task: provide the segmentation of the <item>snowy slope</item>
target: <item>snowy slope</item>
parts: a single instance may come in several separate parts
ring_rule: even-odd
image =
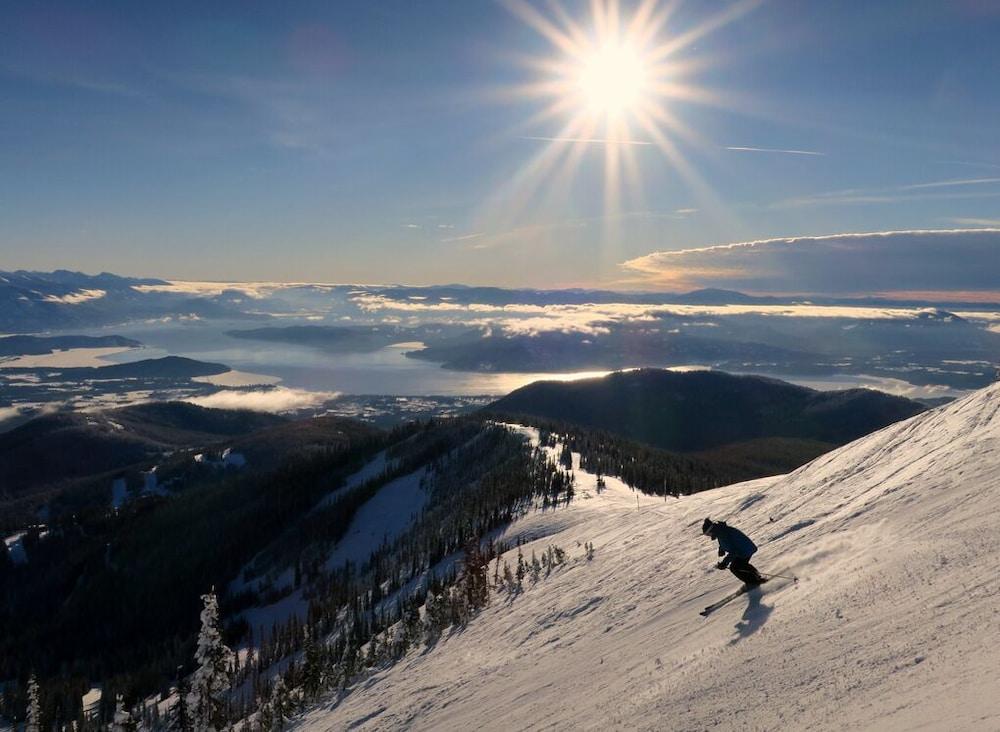
[[[328,558],[324,566],[328,570],[338,568],[348,561],[361,566],[382,544],[389,544],[405,532],[419,516],[429,496],[420,484],[427,472],[425,467],[387,483],[377,493],[360,508],[351,522],[349,529]]]
[[[1000,730],[1000,383],[847,445],[788,475],[731,486],[683,499],[640,498],[613,479],[599,496],[590,476],[578,470],[578,497],[569,508],[529,515],[510,531],[544,537],[524,547],[525,554],[554,542],[570,552],[570,562],[511,602],[499,597],[464,629],[452,631],[429,651],[418,651],[361,683],[337,704],[332,697],[296,722],[304,730],[630,729]],[[754,562],[763,571],[798,573],[798,586],[777,579],[703,620],[697,611],[738,586],[731,574],[714,570],[715,544],[700,536],[700,523],[708,515],[743,528],[762,547]],[[577,542],[596,544],[596,558],[587,563]]]
[[[352,519],[347,531],[326,558],[324,568],[328,570],[339,569],[349,561],[360,567],[384,544],[389,544],[409,529],[419,516],[429,496],[420,483],[427,472],[425,467],[386,483],[360,508]],[[240,616],[259,633],[265,633],[275,623],[283,622],[293,615],[305,619],[309,604],[303,589],[299,587],[275,603],[247,608]],[[331,505],[334,497],[383,473],[389,465],[382,451],[357,472],[346,479],[343,486],[324,497],[317,506]],[[275,587],[291,587],[294,582],[294,567],[287,567],[274,583]],[[230,585],[230,591],[238,591],[243,588],[260,586],[262,578],[245,583],[242,573]]]

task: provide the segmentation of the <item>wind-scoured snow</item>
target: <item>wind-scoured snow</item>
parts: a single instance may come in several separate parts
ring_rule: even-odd
[[[464,628],[451,631],[432,648],[415,651],[394,666],[379,671],[338,701],[332,697],[296,721],[301,729],[338,730],[605,729],[1000,730],[1000,571],[1000,387],[999,383],[953,403],[889,427],[828,454],[786,476],[735,485],[680,499],[639,496],[609,477],[607,490],[597,494],[594,476],[577,469],[577,497],[569,507],[534,513],[511,526],[510,535],[542,537],[521,547],[527,556],[554,543],[569,551],[569,562],[512,600],[500,595]],[[698,611],[739,586],[730,573],[715,571],[716,544],[699,533],[705,516],[725,520],[747,532],[761,547],[753,562],[764,572],[799,575],[798,585],[778,578],[703,619]],[[597,553],[588,563],[581,545],[593,541]]]

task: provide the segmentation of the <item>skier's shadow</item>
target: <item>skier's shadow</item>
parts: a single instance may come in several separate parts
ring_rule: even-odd
[[[762,627],[767,621],[774,607],[767,605],[762,602],[763,591],[757,587],[747,592],[748,603],[739,622],[734,626],[738,634],[730,641],[730,645],[734,645],[741,640],[750,636]]]

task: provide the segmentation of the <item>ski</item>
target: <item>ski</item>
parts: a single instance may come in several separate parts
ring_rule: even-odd
[[[729,595],[708,606],[698,614],[704,617],[719,609],[740,596],[757,587],[767,582],[767,578],[763,582],[753,587],[743,586]]]

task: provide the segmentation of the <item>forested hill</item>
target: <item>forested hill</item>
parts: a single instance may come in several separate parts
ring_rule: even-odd
[[[927,409],[915,401],[866,389],[823,392],[764,377],[738,376],[716,371],[677,372],[657,369],[641,369],[614,373],[602,378],[566,382],[538,381],[517,390],[484,409],[495,415],[529,416],[601,429],[658,447],[682,451],[703,451],[762,438],[789,438],[823,442],[835,447]]]

